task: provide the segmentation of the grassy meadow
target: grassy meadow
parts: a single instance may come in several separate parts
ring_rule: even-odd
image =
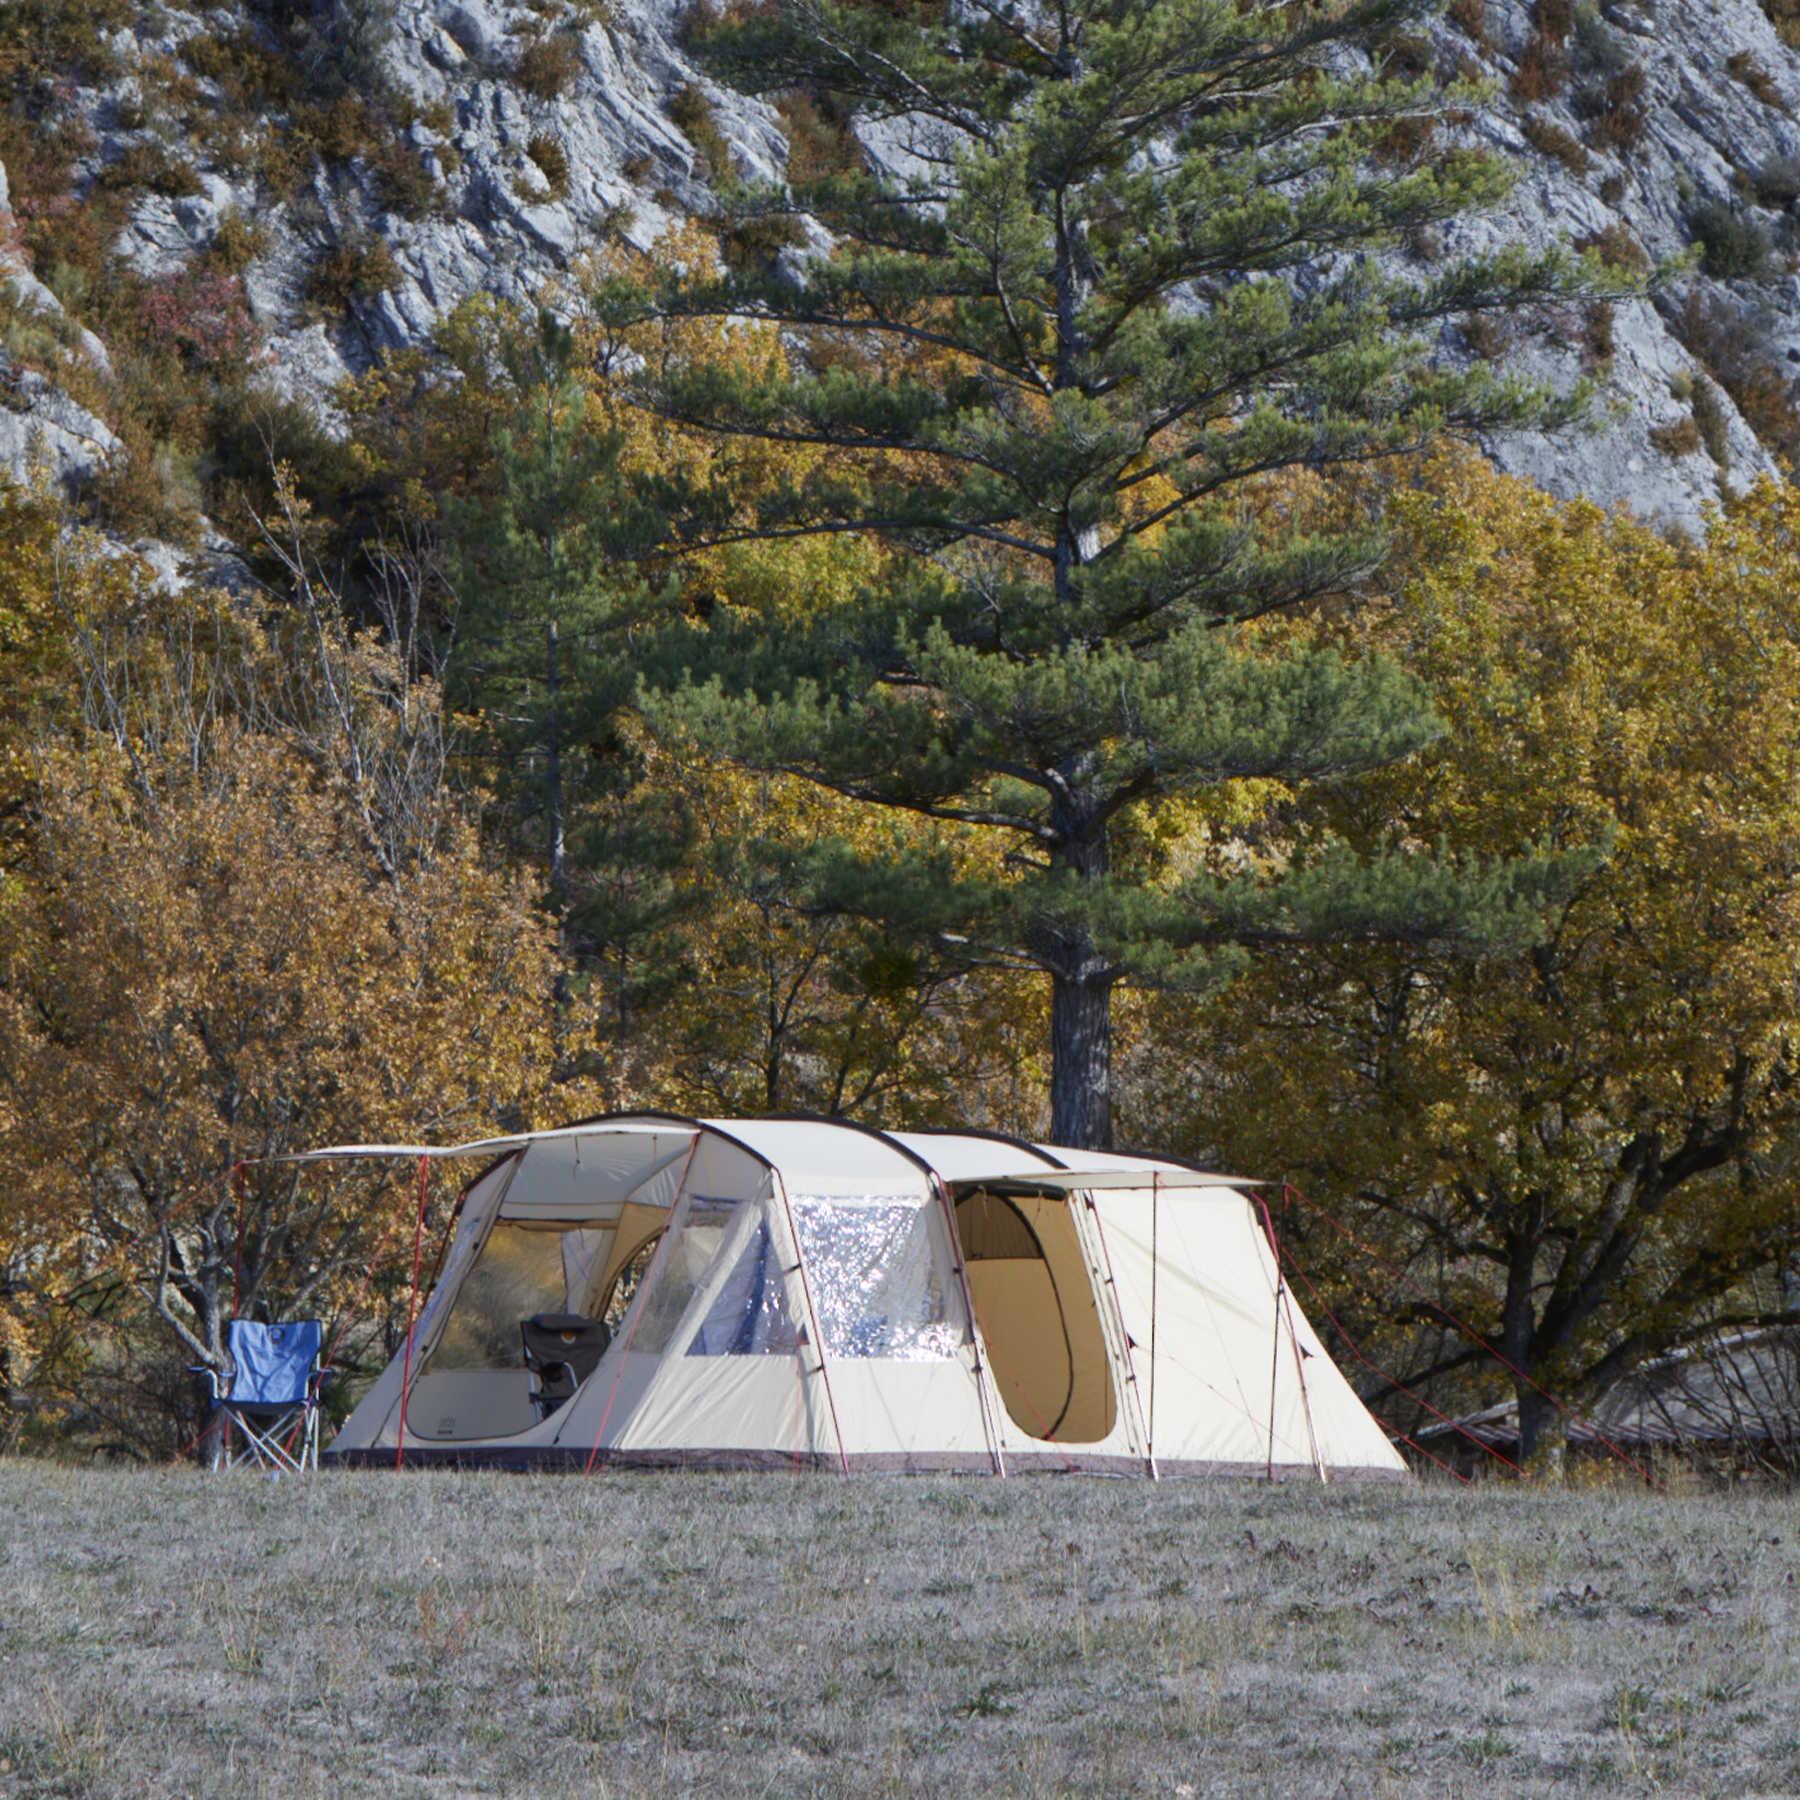
[[[0,1795],[409,1796],[1320,1795],[1800,1794],[1800,1502],[1791,1497],[1598,1490],[1213,1486],[1061,1477],[995,1482],[792,1476],[327,1475],[310,1481],[0,1463]]]

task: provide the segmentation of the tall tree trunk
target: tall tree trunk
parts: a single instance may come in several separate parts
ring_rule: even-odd
[[[1107,1150],[1112,1146],[1111,1067],[1111,979],[1080,980],[1058,975],[1053,976],[1052,1023],[1051,1139],[1055,1143],[1084,1149]]]

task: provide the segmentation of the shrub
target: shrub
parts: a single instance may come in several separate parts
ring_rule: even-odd
[[[1511,347],[1512,335],[1505,320],[1496,315],[1485,313],[1471,313],[1459,321],[1460,332],[1470,351],[1481,360],[1492,362],[1500,360]]]
[[[1426,151],[1435,139],[1437,122],[1431,115],[1422,113],[1399,117],[1391,122],[1374,141],[1373,152],[1378,161],[1391,166],[1413,164]]]
[[[730,181],[735,173],[728,144],[718,128],[711,104],[697,85],[688,84],[669,101],[668,110],[669,118],[694,146],[713,181],[721,183]]]
[[[1732,400],[1758,439],[1777,453],[1791,459],[1800,457],[1800,413],[1778,351],[1771,345],[1766,331],[1729,305],[1707,304],[1698,293],[1691,293],[1674,326],[1678,338]],[[1711,382],[1697,381],[1694,398],[1696,417],[1702,416],[1701,388],[1711,388]]]
[[[1375,49],[1384,72],[1389,78],[1409,82],[1423,79],[1435,72],[1437,60],[1435,47],[1430,37],[1421,33],[1396,30],[1385,34]]]
[[[1800,158],[1792,156],[1776,156],[1759,166],[1752,178],[1752,190],[1758,202],[1768,207],[1784,210],[1800,198]]]
[[[1546,40],[1559,45],[1566,43],[1574,23],[1576,10],[1574,0],[1536,0],[1535,13],[1536,29]]]
[[[175,198],[196,195],[202,191],[198,173],[191,164],[174,156],[166,146],[153,139],[142,139],[124,146],[116,158],[97,173],[94,185],[102,191],[130,195],[152,192]]]
[[[1493,47],[1488,27],[1486,0],[1451,0],[1448,12],[1451,19],[1464,33],[1484,49]]]
[[[128,419],[119,426],[120,448],[112,453],[94,481],[93,498],[101,523],[123,539],[155,538],[186,547],[198,542],[202,517],[202,496],[194,456],[165,441],[158,441],[142,423]]]
[[[1542,101],[1562,92],[1569,85],[1570,65],[1567,42],[1574,15],[1573,0],[1538,0],[1531,30],[1522,48],[1509,86],[1514,98],[1526,104]]]
[[[527,148],[527,155],[543,175],[549,187],[551,200],[560,200],[568,194],[570,181],[570,168],[567,153],[557,140],[544,133],[532,136]]]
[[[258,220],[248,218],[239,208],[232,208],[222,216],[206,254],[209,263],[228,274],[240,274],[269,251],[270,245],[269,230]]]
[[[800,88],[783,95],[777,103],[788,145],[787,174],[790,183],[803,185],[861,169],[864,155],[841,108]]]
[[[774,262],[783,249],[798,246],[806,242],[804,229],[792,214],[777,213],[740,221],[725,235],[721,247],[725,261],[733,268],[746,273],[764,269]]]
[[[1709,455],[1720,470],[1725,472],[1730,466],[1729,433],[1728,420],[1721,390],[1703,375],[1695,381],[1692,402],[1692,416]]]
[[[1701,246],[1703,272],[1720,279],[1759,279],[1769,275],[1773,254],[1773,238],[1766,227],[1723,200],[1707,200],[1690,209],[1686,222],[1694,240]]]
[[[1616,351],[1616,311],[1612,302],[1604,300],[1588,302],[1583,313],[1582,347],[1584,363],[1591,368],[1602,367],[1611,363]]]
[[[1522,130],[1528,142],[1541,152],[1554,157],[1576,175],[1586,175],[1590,165],[1589,153],[1577,138],[1563,127],[1539,115],[1527,115],[1522,124]]]
[[[513,81],[538,100],[551,101],[568,92],[580,74],[582,63],[578,40],[568,32],[558,32],[533,37],[522,48],[514,64]]]
[[[1629,227],[1622,221],[1614,220],[1599,231],[1574,240],[1574,248],[1584,251],[1592,251],[1610,267],[1632,273],[1648,272],[1652,261]]]
[[[1612,74],[1597,94],[1584,94],[1577,104],[1588,121],[1588,137],[1598,148],[1624,153],[1636,148],[1641,142],[1648,125],[1648,116],[1643,101],[1647,83],[1646,71],[1641,63],[1632,63]]]
[[[1567,86],[1569,72],[1567,54],[1534,32],[1526,41],[1509,84],[1511,95],[1521,103],[1530,104],[1553,98]]]
[[[1422,264],[1432,264],[1440,260],[1444,250],[1444,240],[1442,231],[1435,222],[1427,221],[1409,226],[1403,237],[1404,247],[1409,257]]]
[[[1649,441],[1657,449],[1670,458],[1679,459],[1693,454],[1702,448],[1701,430],[1690,413],[1670,423],[1650,428]]]
[[[1748,50],[1741,50],[1728,57],[1726,64],[1727,72],[1746,87],[1759,101],[1773,109],[1785,112],[1789,110],[1774,78]]]
[[[357,302],[398,285],[400,273],[386,244],[379,239],[344,242],[326,251],[315,263],[307,279],[307,297],[328,314],[343,314]]]
[[[242,361],[257,337],[239,277],[219,269],[198,267],[148,283],[139,303],[144,330],[152,342],[173,346],[191,366],[209,367]]]
[[[1584,65],[1605,74],[1617,73],[1631,62],[1633,53],[1629,40],[1609,25],[1594,0],[1583,0],[1574,11],[1574,36],[1577,60]]]
[[[1771,21],[1779,37],[1791,47],[1800,48],[1800,0],[1761,0],[1762,8]]]
[[[226,40],[210,33],[200,33],[184,41],[180,47],[181,58],[196,77],[222,85],[237,80],[241,64],[242,46],[235,40]]]

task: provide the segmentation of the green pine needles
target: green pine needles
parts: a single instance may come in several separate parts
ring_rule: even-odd
[[[1124,823],[1142,808],[1250,776],[1297,784],[1350,776],[1422,746],[1436,729],[1423,692],[1399,668],[1245,630],[1254,621],[1354,591],[1383,560],[1379,519],[1321,533],[1250,501],[1254,484],[1278,470],[1322,470],[1414,450],[1439,435],[1537,423],[1567,407],[1517,380],[1435,367],[1427,347],[1443,320],[1597,291],[1593,266],[1511,250],[1404,280],[1384,252],[1427,227],[1498,202],[1508,179],[1486,156],[1454,147],[1395,159],[1396,126],[1445,115],[1469,95],[1384,72],[1384,43],[1426,8],[1408,0],[1068,0],[764,0],[705,26],[699,50],[717,76],[753,93],[802,91],[857,125],[862,166],[790,192],[731,191],[723,201],[725,235],[808,213],[831,233],[833,248],[808,260],[729,257],[721,273],[668,272],[652,292],[614,284],[596,297],[614,318],[724,315],[778,323],[787,356],[761,372],[647,368],[642,396],[664,414],[714,432],[830,449],[733,529],[756,535],[875,532],[896,550],[891,582],[801,628],[715,623],[685,636],[645,701],[652,718],[752,767],[791,772],[869,804],[993,828],[1015,841],[1004,876],[970,880],[937,852],[824,855],[805,873],[820,898],[1050,980],[1053,1136],[1101,1147],[1111,1139],[1111,994],[1125,981],[1204,987],[1227,977],[1250,945],[1334,931],[1491,940],[1527,932],[1547,865],[1461,871],[1399,850],[1371,865],[1321,847],[1279,876],[1214,872],[1181,884],[1118,852]]]

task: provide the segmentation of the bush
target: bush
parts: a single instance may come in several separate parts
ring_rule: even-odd
[[[1429,114],[1420,113],[1397,118],[1376,136],[1372,148],[1377,160],[1389,166],[1410,166],[1428,150],[1435,138],[1437,121]]]
[[[1604,74],[1615,74],[1634,60],[1630,41],[1608,24],[1594,0],[1583,0],[1574,10],[1574,34],[1577,60],[1583,65]]]
[[[1706,304],[1697,293],[1691,293],[1675,325],[1676,336],[1730,397],[1758,439],[1779,455],[1792,459],[1800,457],[1800,412],[1779,352],[1771,343],[1765,329],[1730,306]],[[1705,381],[1696,384],[1695,413],[1700,418],[1703,403],[1699,389],[1712,387]]]
[[[1514,98],[1526,104],[1542,101],[1562,92],[1568,85],[1571,70],[1567,42],[1574,15],[1572,0],[1538,0],[1531,30],[1522,48],[1509,86]]]
[[[795,89],[782,96],[777,103],[788,145],[787,174],[790,184],[803,185],[860,170],[864,161],[862,149],[851,130],[845,112],[827,98],[823,100],[804,90]]]
[[[1751,214],[1732,201],[1718,200],[1701,202],[1688,212],[1686,222],[1702,249],[1704,271],[1724,279],[1765,277],[1771,274],[1775,248],[1774,233],[1770,223]],[[1747,177],[1743,185],[1753,191],[1753,182]]]
[[[1771,158],[1757,169],[1752,179],[1752,190],[1758,202],[1767,207],[1785,209],[1800,199],[1800,158],[1792,156],[1777,156]]]
[[[1574,23],[1576,10],[1574,0],[1536,0],[1535,13],[1536,29],[1548,41],[1558,45],[1566,44]]]
[[[527,154],[543,175],[549,186],[551,199],[560,200],[568,194],[570,181],[570,166],[566,152],[558,141],[544,133],[532,136],[527,148]]]
[[[1590,165],[1589,153],[1577,138],[1563,127],[1539,115],[1527,115],[1522,124],[1522,130],[1528,142],[1541,152],[1554,157],[1576,175],[1585,175]]]
[[[1709,200],[1694,207],[1687,215],[1687,227],[1702,250],[1702,266],[1705,273],[1719,279],[1760,279],[1770,274],[1773,257],[1773,239],[1768,229],[1725,201]]]
[[[668,113],[671,120],[693,144],[711,179],[717,183],[729,182],[735,173],[729,147],[717,125],[711,104],[698,86],[689,83],[669,101]]]
[[[1488,27],[1486,0],[1451,0],[1448,12],[1451,19],[1465,34],[1484,49],[1493,47]]]
[[[1611,75],[1597,93],[1584,93],[1577,104],[1588,121],[1588,136],[1597,148],[1625,153],[1639,145],[1649,124],[1643,99],[1648,82],[1644,65],[1633,63]]]
[[[1781,39],[1791,47],[1800,48],[1800,0],[1761,0],[1762,7]]]
[[[209,263],[228,274],[240,275],[253,263],[268,253],[270,242],[268,230],[260,221],[249,218],[237,207],[223,214],[206,254]]]
[[[1408,82],[1416,82],[1434,74],[1437,64],[1436,48],[1431,38],[1423,33],[1398,30],[1386,33],[1376,47],[1376,55],[1384,74],[1391,79]]]
[[[1474,356],[1489,363],[1499,361],[1512,346],[1512,334],[1506,321],[1498,316],[1486,313],[1472,313],[1459,320],[1459,329],[1465,342]]]
[[[184,547],[197,543],[201,528],[203,498],[193,455],[153,436],[144,425],[127,419],[119,428],[121,447],[110,456],[94,483],[93,498],[101,523],[122,539],[155,538]]]
[[[257,338],[239,277],[217,269],[197,268],[149,282],[140,301],[144,330],[151,341],[173,346],[191,366],[208,367],[242,362]]]
[[[197,195],[202,189],[198,174],[192,164],[175,156],[167,147],[152,139],[143,139],[125,146],[114,160],[99,171],[93,184],[101,191],[131,195],[152,192],[175,198]]]
[[[1583,313],[1582,341],[1584,362],[1590,369],[1610,365],[1616,350],[1616,312],[1612,301],[1599,300],[1587,303]]]
[[[1702,449],[1702,436],[1698,425],[1690,414],[1672,422],[1651,428],[1649,438],[1652,446],[1670,458],[1677,459],[1691,455]]]
[[[721,247],[725,261],[733,268],[746,273],[765,269],[774,262],[783,249],[799,246],[805,242],[805,232],[797,219],[789,213],[765,215],[737,222],[724,236]]]
[[[1574,240],[1576,250],[1595,252],[1609,267],[1631,273],[1645,273],[1651,268],[1651,260],[1629,227],[1622,221],[1614,220],[1599,231]]]
[[[387,245],[379,239],[345,242],[326,251],[315,263],[309,275],[306,289],[309,300],[328,314],[341,314],[350,310],[356,301],[369,298],[397,285],[401,276]]]
[[[573,86],[581,71],[582,63],[578,41],[571,34],[560,32],[533,37],[523,46],[514,64],[513,79],[517,85],[539,100],[548,101],[561,97]]]
[[[1726,64],[1727,72],[1746,87],[1759,101],[1773,109],[1784,112],[1788,110],[1778,85],[1773,77],[1748,50],[1741,50],[1728,57]]]
[[[1695,381],[1692,403],[1692,416],[1709,455],[1720,470],[1725,471],[1730,467],[1729,426],[1723,397],[1719,388],[1703,376]]]

